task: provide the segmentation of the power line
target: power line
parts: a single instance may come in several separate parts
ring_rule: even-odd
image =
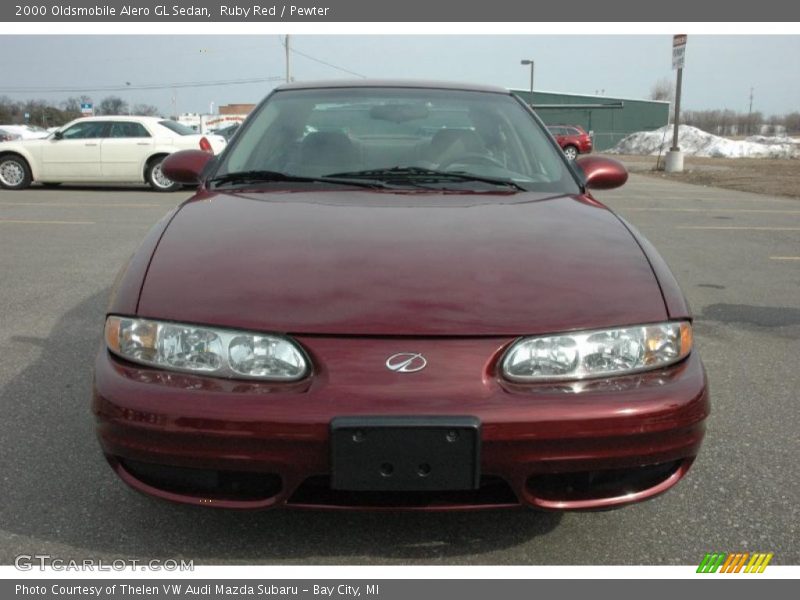
[[[367,76],[350,70],[333,64],[317,58],[302,52],[294,48],[290,48],[290,51],[294,53],[316,62],[340,71],[356,76],[360,78],[367,78]]]
[[[292,53],[297,54],[318,63],[343,72],[356,76],[360,78],[367,78],[367,76],[353,71],[337,65],[333,64],[298,50],[294,47],[289,47],[288,50]],[[286,46],[285,45],[282,41],[282,45]]]
[[[269,77],[225,80],[164,83],[141,84],[125,85],[127,84],[115,85],[86,86],[74,87],[54,87],[48,88],[42,87],[20,88],[0,88],[0,93],[56,93],[101,92],[135,90],[148,90],[205,87],[235,85],[282,81],[283,76],[273,76]]]
[[[201,81],[166,83],[134,84],[130,85],[124,84],[88,86],[33,87],[0,87],[0,93],[9,93],[16,94],[25,93],[29,94],[40,93],[71,93],[94,92],[118,92],[134,90],[151,90],[207,87],[250,84],[283,81],[285,76],[272,76],[268,77],[210,81]],[[310,60],[331,68],[362,78],[367,78],[363,74],[353,71],[318,58],[290,46],[289,51]]]

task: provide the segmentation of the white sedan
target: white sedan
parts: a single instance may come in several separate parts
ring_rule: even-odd
[[[0,187],[15,190],[24,189],[35,181],[49,186],[65,182],[78,183],[147,183],[156,191],[173,191],[181,186],[163,176],[160,165],[167,155],[182,149],[200,149],[216,155],[225,147],[226,142],[221,136],[198,134],[189,128],[173,121],[156,117],[108,116],[82,118],[68,123],[45,139],[19,140],[0,143]]]

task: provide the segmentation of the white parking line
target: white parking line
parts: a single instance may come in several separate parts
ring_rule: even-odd
[[[60,221],[38,220],[24,220],[4,219],[0,218],[0,223],[11,224],[36,224],[59,225],[94,225],[96,222],[84,221]]]
[[[769,227],[747,226],[677,226],[676,229],[701,230],[739,230],[768,231],[800,231],[800,227]]]
[[[786,214],[800,214],[800,210],[761,209],[744,209],[722,208],[671,208],[649,207],[628,207],[623,210],[635,211],[658,212],[688,212],[692,213],[707,212],[753,213]]]
[[[800,261],[800,256],[770,256],[772,257],[768,257],[772,260],[784,260],[791,261],[796,260]]]
[[[5,206],[11,206],[16,207],[20,206],[29,207],[56,207],[60,208],[83,207],[122,208],[149,208],[167,206],[169,204],[137,203],[117,203],[113,204],[103,203],[67,203],[53,202],[49,203],[37,202],[0,202],[0,207]]]

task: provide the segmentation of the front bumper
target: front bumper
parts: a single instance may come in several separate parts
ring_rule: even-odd
[[[668,490],[685,475],[701,445],[709,404],[705,371],[696,352],[674,367],[638,375],[573,384],[514,385],[496,377],[496,364],[511,338],[450,339],[402,339],[298,337],[315,365],[314,377],[294,384],[270,384],[212,379],[145,368],[122,361],[102,349],[96,359],[93,406],[100,443],[112,467],[125,482],[141,492],[177,502],[233,508],[265,508],[279,506],[330,508],[472,509],[525,505],[552,510],[604,509],[646,499]],[[330,422],[337,417],[382,416],[446,416],[470,415],[481,423],[480,489],[460,492],[342,493],[330,488]],[[393,373],[382,365],[387,355],[411,350],[425,354],[429,367],[417,373]]]

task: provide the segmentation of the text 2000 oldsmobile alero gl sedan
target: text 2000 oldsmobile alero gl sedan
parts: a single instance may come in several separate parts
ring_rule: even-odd
[[[93,407],[100,444],[117,474],[136,490],[173,501],[231,508],[277,507],[456,509],[525,505],[543,509],[603,509],[646,499],[668,490],[684,476],[699,451],[709,408],[705,371],[692,342],[692,318],[676,281],[653,247],[627,223],[591,196],[588,190],[621,186],[628,176],[621,164],[595,156],[569,164],[538,118],[518,99],[503,89],[430,83],[371,82],[286,85],[276,90],[256,109],[221,157],[189,149],[166,159],[162,171],[175,182],[201,184],[197,193],[162,220],[146,238],[118,278],[105,324],[104,343],[96,359]]]

